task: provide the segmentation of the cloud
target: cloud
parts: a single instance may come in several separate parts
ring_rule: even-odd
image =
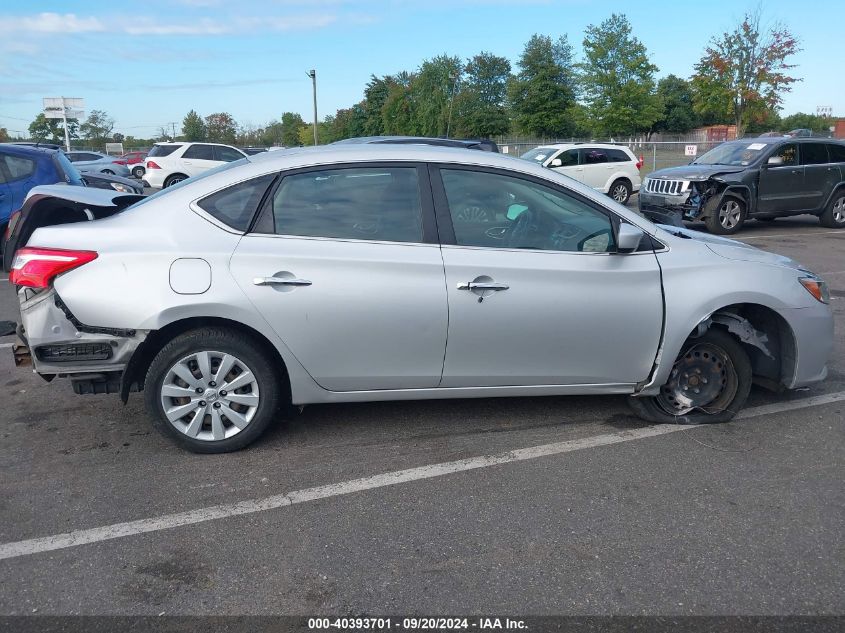
[[[77,33],[100,32],[105,31],[106,27],[101,20],[95,17],[79,17],[73,13],[61,14],[49,12],[45,12],[32,16],[1,16],[0,21],[4,27],[4,31],[8,33],[24,31],[42,33]]]

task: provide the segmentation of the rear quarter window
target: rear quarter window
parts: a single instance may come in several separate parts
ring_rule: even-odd
[[[267,189],[275,178],[275,174],[270,174],[233,185],[204,198],[197,203],[199,207],[216,219],[231,227],[240,231],[246,231],[250,224]]]
[[[174,144],[163,144],[161,145],[155,145],[146,156],[151,157],[160,157],[167,156],[171,154],[181,146]]]
[[[36,169],[36,161],[28,158],[10,155],[3,155],[0,159],[5,161],[6,169],[9,181],[14,181],[26,178],[32,175]]]
[[[830,162],[837,163],[845,163],[845,145],[837,144],[829,144],[827,145],[829,152],[830,158]]]
[[[625,151],[617,149],[608,149],[606,151],[609,162],[633,162],[633,160]]]

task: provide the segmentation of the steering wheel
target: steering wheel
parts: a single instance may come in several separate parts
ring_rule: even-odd
[[[524,209],[514,222],[507,238],[508,247],[517,248],[530,246],[528,242],[530,238],[537,230],[534,220],[533,214],[530,209]]]
[[[457,210],[455,214],[455,220],[466,223],[487,223],[492,222],[494,218],[494,214],[489,211],[482,202],[474,199],[470,199],[463,203]]]

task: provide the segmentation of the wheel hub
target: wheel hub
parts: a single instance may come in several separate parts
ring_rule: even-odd
[[[730,388],[732,380],[733,370],[730,360],[722,350],[711,345],[699,345],[693,347],[675,363],[668,381],[662,388],[657,400],[662,408],[673,415],[683,415],[695,409],[715,405]]]

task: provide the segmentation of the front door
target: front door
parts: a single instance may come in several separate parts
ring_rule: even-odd
[[[496,171],[443,166],[433,177],[439,224],[455,234],[446,236],[443,251],[449,307],[448,340],[441,387],[546,385],[632,385],[649,377],[661,336],[663,305],[659,268],[653,250],[626,255],[616,254],[611,213],[560,187]],[[485,194],[489,221],[480,222],[465,218],[456,212],[466,198],[477,199]]]
[[[436,240],[426,169],[407,165],[371,165],[301,170],[284,177],[266,204],[254,231],[241,240],[230,263],[231,270],[242,290],[318,384],[332,391],[430,388],[438,385],[441,377],[447,330],[447,308],[442,257]]]
[[[562,150],[548,162],[551,168],[555,171],[566,175],[580,182],[584,182],[584,172],[583,168],[579,163],[579,155],[580,153],[578,149]]]
[[[787,212],[805,209],[804,174],[804,169],[799,163],[797,143],[788,143],[777,148],[767,159],[774,157],[781,159],[779,164],[772,164],[764,163],[760,169],[757,211],[763,213],[772,213]]]

